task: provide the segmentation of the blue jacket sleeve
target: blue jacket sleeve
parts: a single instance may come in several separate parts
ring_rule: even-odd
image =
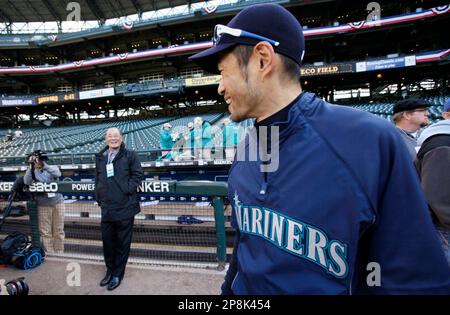
[[[380,154],[380,164],[375,166],[379,172],[380,193],[377,202],[376,221],[361,237],[359,246],[360,251],[356,265],[361,269],[366,267],[369,262],[375,262],[379,264],[381,282],[379,286],[368,286],[366,278],[370,271],[364,270],[357,270],[354,278],[352,291],[357,294],[450,294],[450,268],[446,260],[435,230],[418,177],[405,147],[399,144],[398,136],[391,133],[386,133],[379,140],[379,145],[384,148]]]

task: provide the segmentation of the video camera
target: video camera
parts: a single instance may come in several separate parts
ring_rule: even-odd
[[[28,155],[27,159],[27,163],[32,164],[33,164],[37,161],[47,161],[48,159],[48,157],[45,152],[43,152],[40,150],[35,150]]]

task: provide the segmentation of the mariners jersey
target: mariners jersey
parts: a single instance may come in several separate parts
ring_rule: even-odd
[[[383,294],[424,293],[450,293],[450,269],[445,259],[432,223],[420,185],[407,151],[395,128],[388,122],[363,111],[330,104],[309,93],[305,93],[291,108],[287,120],[275,123],[279,128],[279,149],[273,143],[267,147],[273,159],[278,151],[278,165],[269,172],[261,172],[263,163],[262,154],[253,159],[250,152],[257,140],[257,134],[251,132],[239,146],[237,157],[230,170],[229,183],[229,199],[233,207],[232,226],[240,231],[237,252],[237,272],[232,284],[234,294],[356,294],[379,293]],[[379,282],[368,281],[372,270],[379,271]]]

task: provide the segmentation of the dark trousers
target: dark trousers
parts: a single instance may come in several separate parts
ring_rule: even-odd
[[[101,224],[104,258],[107,269],[107,272],[112,273],[113,276],[119,277],[122,279],[124,275],[125,269],[129,255],[134,221],[134,217],[129,219],[117,221],[102,221]]]

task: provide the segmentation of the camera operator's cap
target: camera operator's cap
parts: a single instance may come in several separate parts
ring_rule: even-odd
[[[427,108],[431,106],[432,105],[428,102],[424,100],[420,99],[406,99],[396,103],[393,108],[393,112],[394,114],[405,111],[411,111],[420,108]]]
[[[38,156],[40,160],[44,161],[49,159],[48,158],[48,157],[46,152],[43,152],[39,149],[36,150],[32,152],[27,155],[27,160],[28,160],[30,156]]]
[[[445,112],[449,112],[450,110],[450,99],[448,99],[444,105],[443,107],[443,111]]]
[[[275,52],[279,53],[291,59],[299,65],[301,65],[305,50],[305,42],[302,27],[296,18],[285,8],[277,4],[261,4],[251,6],[243,10],[234,17],[226,26],[222,25],[216,25],[214,32],[213,39],[214,47],[193,55],[188,59],[192,60],[205,70],[212,73],[219,74],[217,65],[221,53],[239,44],[248,45],[255,45],[262,41],[268,41],[274,48]]]

